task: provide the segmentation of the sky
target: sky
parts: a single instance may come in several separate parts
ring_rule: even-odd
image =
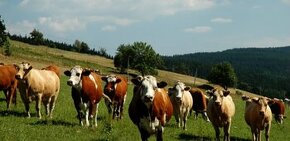
[[[122,44],[130,44],[141,41],[151,45],[155,52],[161,55],[169,55],[186,54],[200,52],[212,52],[235,48],[254,47],[273,47],[286,46],[290,45],[290,0],[0,0],[0,14],[9,33],[18,35],[29,36],[30,32],[36,29],[43,33],[44,37],[54,41],[62,42],[73,44],[75,40],[80,40],[88,44],[90,48],[100,49],[104,47],[109,55],[115,55],[118,47]]]

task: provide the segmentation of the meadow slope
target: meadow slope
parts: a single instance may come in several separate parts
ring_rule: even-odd
[[[17,101],[17,105],[12,105],[11,111],[6,111],[6,103],[4,99],[4,95],[1,91],[0,98],[0,139],[3,141],[25,140],[62,141],[100,141],[104,140],[121,141],[133,141],[140,140],[140,136],[136,126],[130,120],[127,111],[129,103],[132,97],[132,93],[133,85],[129,84],[127,99],[125,105],[124,119],[117,121],[110,120],[103,100],[101,101],[98,119],[98,128],[79,127],[70,92],[70,87],[66,85],[67,76],[61,76],[61,89],[59,97],[56,103],[53,119],[45,120],[40,120],[35,117],[35,102],[30,104],[32,115],[29,119],[25,117],[24,111],[24,107],[18,94]],[[50,64],[55,64],[61,67],[62,72],[63,71],[75,65],[99,69],[104,74],[115,73],[112,60],[96,56],[87,55],[76,53],[40,46],[34,46],[19,42],[12,41],[12,50],[13,56],[7,57],[0,55],[0,62],[9,63],[19,63],[23,61],[28,61],[36,68],[41,68]],[[188,130],[186,131],[177,128],[173,117],[167,125],[165,129],[164,138],[165,141],[183,140],[199,140],[197,141],[214,140],[215,135],[214,130],[210,123],[203,121],[201,117],[196,120],[190,115],[188,122]],[[233,119],[231,131],[231,136],[232,140],[246,141],[251,139],[250,129],[246,124],[244,120],[244,110],[245,104],[241,99],[239,94],[236,94],[236,90],[232,89],[232,94],[236,107],[236,113]],[[273,120],[270,136],[270,140],[283,141],[290,140],[290,122],[287,118],[283,125],[279,125]],[[159,70],[158,79],[168,81],[171,85],[175,80],[180,80],[189,84],[193,84],[194,77]],[[209,83],[205,80],[196,78],[196,85]],[[241,90],[238,91],[248,95],[254,95]],[[287,107],[286,116],[290,117]],[[149,141],[155,140],[153,135]],[[44,108],[42,105],[42,114],[44,114]]]

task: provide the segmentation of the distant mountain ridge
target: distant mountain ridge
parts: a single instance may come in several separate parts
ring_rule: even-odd
[[[194,53],[181,55],[167,56],[162,56],[165,63],[165,70],[167,70],[186,74],[193,75],[197,72],[198,77],[205,78],[207,77],[212,65],[222,62],[226,61],[231,63],[234,68],[239,80],[238,88],[244,89],[252,92],[271,97],[277,97],[282,98],[286,96],[290,97],[290,46],[283,47],[263,48],[241,48],[231,49],[223,51],[218,52]]]

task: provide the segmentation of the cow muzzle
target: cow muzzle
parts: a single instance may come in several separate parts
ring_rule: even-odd
[[[151,96],[144,96],[144,102],[152,102],[153,101],[153,97]]]
[[[265,112],[263,111],[261,111],[259,112],[260,116],[264,116],[265,114]]]
[[[67,85],[72,86],[73,84],[73,82],[69,80],[68,82],[67,80]]]

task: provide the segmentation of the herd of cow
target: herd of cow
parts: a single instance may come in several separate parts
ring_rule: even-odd
[[[195,110],[195,119],[200,112],[204,120],[212,123],[216,133],[216,139],[219,140],[220,132],[219,128],[223,128],[224,132],[224,140],[230,140],[230,134],[231,120],[235,113],[235,105],[230,95],[230,91],[220,88],[215,88],[206,91],[209,96],[205,95],[203,91],[198,88],[191,88],[178,80],[172,88],[166,89],[167,83],[163,81],[159,82],[154,76],[148,75],[144,76],[138,76],[130,80],[134,85],[133,92],[133,96],[128,109],[130,119],[138,127],[142,140],[147,140],[154,133],[157,140],[163,140],[162,136],[165,125],[170,119],[173,114],[178,126],[186,130],[186,124],[188,115]],[[67,81],[67,85],[71,86],[71,92],[80,125],[91,126],[97,126],[97,118],[99,103],[103,97],[107,108],[112,118],[122,119],[123,115],[123,107],[127,95],[128,81],[126,77],[111,75],[103,76],[98,72],[91,69],[86,69],[79,66],[75,66],[69,70],[64,71],[64,74],[70,78]],[[42,101],[45,107],[47,117],[51,118],[60,89],[60,70],[57,66],[52,65],[42,69],[33,68],[30,63],[23,63],[15,65],[8,65],[0,64],[0,90],[3,90],[6,97],[7,109],[9,109],[12,102],[16,102],[16,90],[18,87],[28,117],[30,118],[29,105],[32,101],[36,101],[36,108],[37,116],[41,118],[40,106]],[[242,98],[246,102],[245,113],[245,121],[250,126],[253,140],[261,140],[261,130],[266,130],[265,134],[266,140],[269,140],[269,134],[272,118],[272,113],[278,123],[282,124],[284,117],[285,107],[283,101],[264,97],[249,97],[244,95]],[[103,89],[102,82],[106,82]]]

